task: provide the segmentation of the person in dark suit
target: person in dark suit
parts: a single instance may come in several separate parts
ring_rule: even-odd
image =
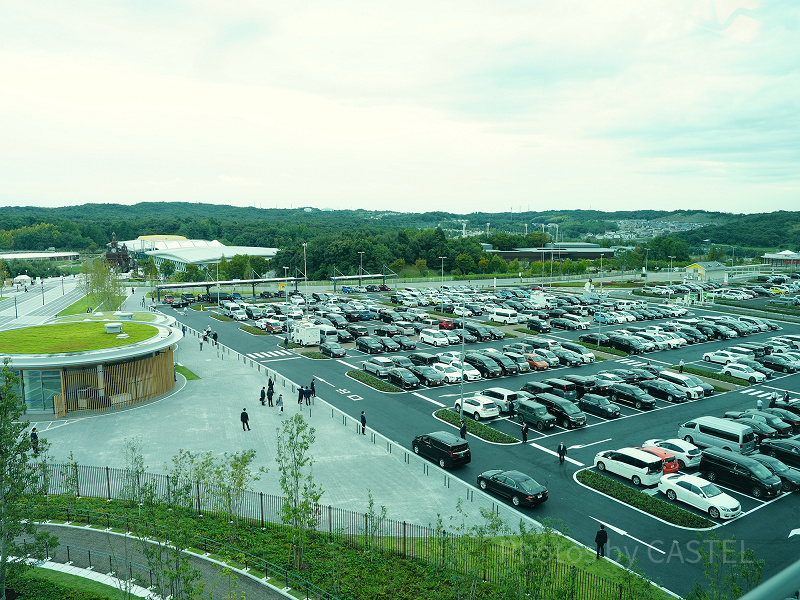
[[[561,442],[557,448],[557,452],[560,464],[564,464],[565,458],[567,454],[567,448],[563,442]]]
[[[521,431],[522,435],[522,441],[523,443],[527,443],[529,428],[527,421],[523,422],[523,423]]]
[[[298,404],[302,404],[304,399],[305,393],[305,388],[301,385],[298,391]]]
[[[315,386],[315,378],[312,378],[310,386],[310,391],[312,396],[315,397],[316,397]]]
[[[361,423],[361,431],[362,435],[365,435],[365,429],[367,422],[366,416],[364,411],[361,411],[360,419]]]
[[[605,556],[605,546],[608,541],[608,535],[604,525],[601,523],[600,528],[597,532],[595,539],[596,546],[597,552],[596,558],[598,559]]]
[[[308,387],[304,389],[304,396],[306,405],[310,406],[311,402],[311,398],[312,392],[310,387]]]
[[[266,396],[267,394],[268,405],[269,407],[273,407],[273,401],[274,389],[272,388],[268,388]]]
[[[240,421],[241,419],[243,431],[250,431],[249,420],[249,416],[247,412],[246,413],[246,408],[243,408],[243,410],[240,416]]]
[[[262,386],[262,389],[260,393],[260,401],[262,405],[265,405],[266,393],[265,387]]]
[[[467,427],[464,421],[462,420],[460,424],[459,433],[460,431],[460,436],[462,439],[466,439]]]

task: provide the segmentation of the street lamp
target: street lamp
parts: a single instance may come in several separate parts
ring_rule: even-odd
[[[307,243],[303,242],[304,260],[304,273],[305,285],[304,306],[304,312],[307,316],[307,310],[308,302],[307,298],[308,292],[307,263],[306,251]]]
[[[43,306],[45,305],[44,292],[44,281],[42,278],[41,283],[42,298]]]
[[[603,259],[604,255],[605,254],[601,253],[600,258],[600,292],[602,295],[603,283]]]
[[[669,269],[670,273],[670,285],[672,285],[672,260],[677,257],[671,255],[667,257],[670,259],[670,265]]]
[[[358,253],[360,256],[359,280],[359,286],[363,286],[363,257],[364,251],[359,251]]]
[[[649,248],[645,248],[646,253],[646,257],[645,272],[645,286],[647,285],[648,277],[648,270],[647,266],[648,262]]]
[[[448,257],[444,256],[440,256],[437,258],[441,259],[441,281],[443,284],[443,264],[444,260]]]
[[[64,277],[62,274],[61,278],[62,286],[62,296],[65,295],[64,286]]]

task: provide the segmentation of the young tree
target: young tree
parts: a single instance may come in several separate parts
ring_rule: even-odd
[[[0,376],[0,600],[5,600],[6,578],[13,577],[31,566],[27,562],[11,560],[12,557],[28,556],[39,559],[46,558],[47,550],[58,545],[57,538],[46,532],[38,532],[33,522],[27,520],[23,501],[29,494],[45,493],[33,446],[28,430],[29,424],[21,419],[23,412],[23,405],[17,392],[19,388],[19,378],[10,368],[10,359],[5,358]],[[38,445],[39,453],[47,450],[47,441],[41,439]],[[26,538],[25,548],[18,541],[22,535]]]
[[[268,471],[265,467],[252,468],[252,464],[256,457],[256,450],[251,449],[231,454],[225,453],[222,459],[213,460],[208,471],[208,482],[215,493],[215,500],[228,515],[231,527],[229,532],[230,542],[235,542],[240,510],[246,493],[252,489],[252,482],[257,481]]]
[[[147,280],[153,285],[157,279],[158,275],[158,269],[156,266],[153,258],[149,257],[147,261],[144,264],[143,268],[143,272]]]
[[[293,538],[293,560],[295,569],[304,569],[304,552],[305,542],[310,532],[318,522],[318,503],[324,492],[318,489],[312,477],[311,470],[314,460],[309,451],[315,440],[315,429],[306,422],[301,414],[297,413],[289,419],[285,420],[277,431],[277,447],[276,458],[280,475],[280,482],[284,495],[283,504],[281,510],[283,523],[291,527]]]
[[[170,261],[165,261],[160,264],[159,270],[161,274],[164,279],[169,279],[175,273],[176,269],[175,264]]]
[[[123,288],[115,270],[103,259],[97,258],[90,261],[86,261],[83,266],[80,285],[82,290],[96,306],[106,310],[117,310],[123,295]]]

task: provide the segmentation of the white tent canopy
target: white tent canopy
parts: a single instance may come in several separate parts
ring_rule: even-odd
[[[14,278],[13,281],[14,284],[22,285],[31,283],[32,279],[31,277],[26,274],[21,274]]]

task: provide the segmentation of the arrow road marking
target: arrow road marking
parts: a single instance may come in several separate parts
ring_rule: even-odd
[[[315,378],[316,380],[331,386],[333,387],[333,384],[317,376]]]
[[[639,539],[632,536],[625,531],[619,528],[613,526],[594,517],[590,517],[599,523],[603,524],[609,529],[622,536],[626,536],[633,540],[654,550],[662,554],[666,554],[667,553],[663,550],[655,547],[651,545],[646,543]]]
[[[800,535],[800,528],[796,529],[794,529],[790,532],[788,537],[791,537],[795,535]]]
[[[611,440],[613,438],[608,438],[606,439],[587,444],[579,445],[573,445],[568,447],[568,449],[579,449],[588,447],[593,445],[607,442]]]

